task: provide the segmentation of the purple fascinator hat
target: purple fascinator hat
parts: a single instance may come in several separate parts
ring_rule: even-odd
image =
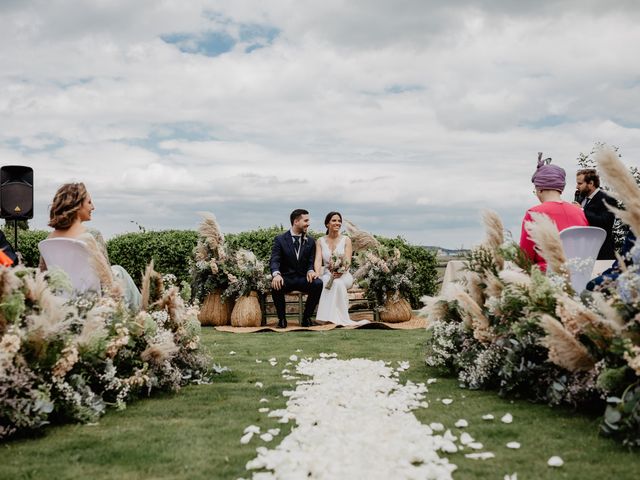
[[[538,159],[537,168],[531,179],[532,182],[538,190],[556,190],[562,193],[566,185],[566,174],[564,169],[558,166],[550,164],[551,158],[542,159],[542,152],[538,152]]]

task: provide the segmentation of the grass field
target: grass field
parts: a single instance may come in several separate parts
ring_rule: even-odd
[[[72,425],[49,427],[42,437],[18,440],[0,445],[0,479],[108,479],[163,479],[174,478],[207,479],[249,477],[244,464],[255,456],[255,448],[265,443],[255,437],[248,445],[241,445],[239,440],[245,427],[253,423],[265,429],[283,426],[258,411],[260,398],[267,397],[271,409],[284,407],[285,401],[280,392],[294,386],[280,376],[288,357],[298,349],[303,349],[302,355],[316,356],[321,352],[335,352],[342,358],[363,357],[390,361],[409,360],[412,367],[400,377],[418,382],[437,376],[437,372],[427,368],[423,361],[422,345],[426,335],[425,331],[337,330],[325,332],[238,334],[220,333],[208,328],[203,331],[203,340],[218,362],[233,370],[218,376],[214,384],[188,387],[177,394],[134,402],[125,411],[111,411],[96,425]],[[495,393],[461,390],[454,379],[440,379],[429,387],[429,408],[416,411],[416,415],[423,423],[442,422],[455,433],[454,421],[465,417],[469,422],[468,432],[497,457],[486,461],[465,459],[461,452],[448,458],[459,467],[453,476],[460,479],[481,478],[500,479],[517,471],[519,479],[625,479],[638,478],[640,470],[640,453],[631,453],[612,441],[598,436],[598,420],[561,409],[498,398]],[[551,469],[545,464],[551,455],[560,455],[566,463],[561,469]],[[498,419],[507,411],[515,417],[512,424],[503,424]],[[505,443],[518,440],[523,446],[518,450],[506,449]],[[269,445],[273,448],[292,426],[284,425],[281,434]],[[497,419],[489,423],[481,419],[481,415],[493,413]],[[437,400],[452,397],[453,404],[446,406]],[[273,356],[279,360],[275,368],[266,361]],[[258,381],[265,385],[261,390],[254,385]]]

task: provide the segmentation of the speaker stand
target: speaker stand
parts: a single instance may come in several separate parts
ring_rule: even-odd
[[[14,230],[14,249],[16,253],[17,254],[19,250],[18,247],[18,223],[17,219],[14,219],[14,226],[13,224]]]

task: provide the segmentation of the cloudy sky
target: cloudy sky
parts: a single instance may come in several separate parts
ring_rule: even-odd
[[[228,0],[0,0],[0,165],[29,165],[35,171],[35,228],[46,228],[49,204],[57,186],[68,181],[85,181],[97,205],[92,224],[108,237],[143,226],[148,229],[195,228],[202,210],[214,212],[226,233],[285,223],[292,208],[309,208],[314,229],[320,229],[325,212],[336,209],[368,231],[388,236],[402,235],[413,243],[450,247],[469,246],[483,239],[480,211],[494,208],[517,237],[523,212],[535,203],[530,180],[540,150],[568,171],[571,184],[564,197],[571,199],[576,157],[599,141],[617,145],[626,163],[637,164],[640,157],[640,73],[636,49],[640,42],[640,2],[629,0],[452,1],[446,0]]]

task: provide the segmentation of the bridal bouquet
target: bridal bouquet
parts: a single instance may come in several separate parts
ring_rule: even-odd
[[[338,273],[343,274],[349,271],[350,262],[346,260],[343,256],[334,252],[331,256],[329,264],[327,268],[332,273]],[[333,274],[331,275],[325,286],[327,290],[331,290],[334,280]]]

